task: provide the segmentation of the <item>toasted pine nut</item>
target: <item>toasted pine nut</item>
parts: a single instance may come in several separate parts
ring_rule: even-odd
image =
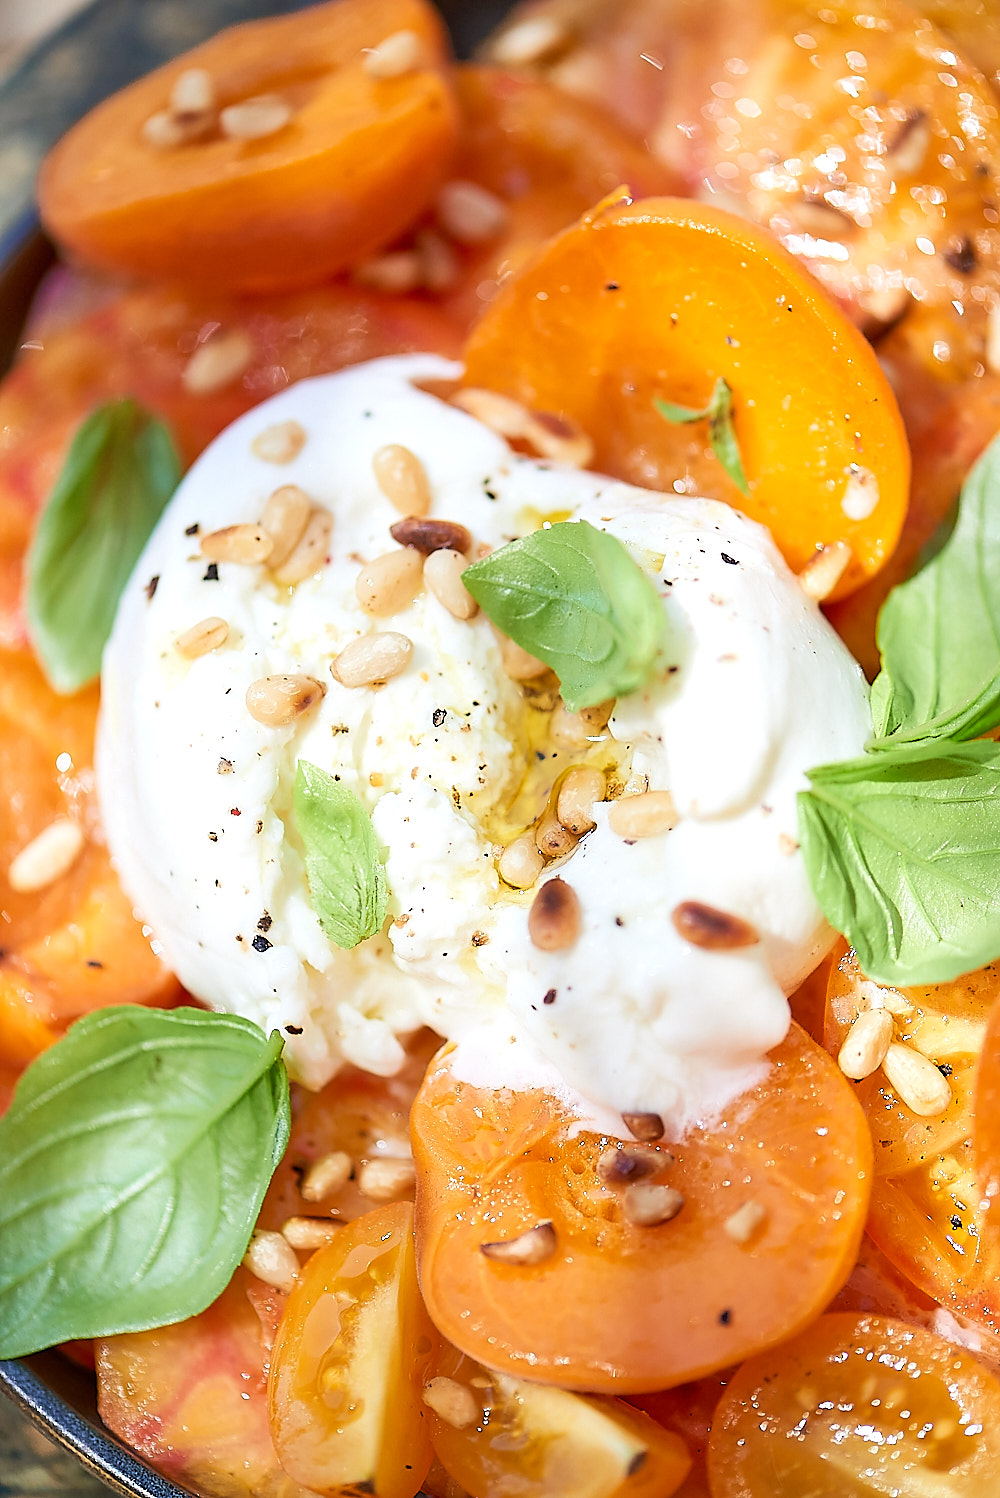
[[[467,528],[459,523],[411,514],[390,526],[390,535],[401,545],[411,547],[426,555],[444,549],[465,553],[469,551],[473,539]]]
[[[482,1255],[495,1261],[520,1266],[530,1266],[543,1262],[552,1256],[556,1250],[557,1238],[552,1222],[547,1220],[539,1223],[512,1239],[490,1241],[479,1244]]]
[[[592,812],[595,803],[603,801],[605,793],[604,775],[597,768],[586,766],[576,766],[568,772],[561,783],[558,794],[556,812],[558,820],[566,830],[579,836],[591,830],[596,824]]]
[[[417,255],[411,251],[395,251],[371,258],[357,267],[354,272],[354,280],[360,284],[391,294],[401,295],[414,291],[421,283],[421,266]]]
[[[424,561],[423,578],[428,589],[443,607],[457,620],[470,620],[478,611],[479,605],[466,588],[462,580],[462,575],[468,563],[460,551],[448,549],[439,549],[430,553]]]
[[[378,617],[388,617],[406,608],[413,600],[420,589],[423,579],[423,560],[421,554],[410,548],[402,548],[376,558],[360,570],[354,587],[359,601],[366,611]]]
[[[182,385],[190,394],[208,394],[230,385],[242,375],[253,358],[254,346],[249,334],[242,328],[218,331],[212,338],[198,346],[192,354],[181,376]]]
[[[754,1236],[767,1218],[767,1212],[763,1205],[754,1200],[749,1200],[728,1217],[723,1224],[723,1229],[732,1240],[741,1245],[748,1243]]]
[[[895,139],[887,149],[886,158],[893,176],[917,174],[922,166],[931,142],[931,126],[923,110],[913,110],[902,123]]]
[[[422,60],[423,50],[420,38],[416,32],[406,29],[389,34],[378,46],[364,54],[363,68],[371,79],[384,80],[402,76],[418,68]]]
[[[693,945],[709,950],[729,950],[754,945],[759,941],[759,934],[750,923],[735,915],[695,901],[686,901],[675,907],[671,914],[671,920],[678,934]]]
[[[270,425],[255,436],[251,444],[252,453],[263,461],[279,465],[287,464],[293,461],[301,451],[306,441],[307,435],[300,423],[294,419]]]
[[[623,1122],[635,1139],[644,1142],[653,1142],[662,1138],[664,1131],[663,1121],[659,1113],[622,1113]]]
[[[253,140],[265,138],[275,134],[286,126],[292,118],[293,112],[291,105],[279,96],[269,94],[249,98],[220,110],[219,122],[223,135],[233,140]]]
[[[565,828],[553,811],[546,811],[536,825],[534,832],[535,843],[539,853],[546,859],[552,859],[564,856],[573,851],[577,844],[578,837]]]
[[[530,833],[523,835],[507,846],[501,854],[498,863],[498,871],[504,882],[516,889],[528,889],[536,883],[544,866],[544,860],[535,843],[534,837]]]
[[[252,565],[267,561],[273,549],[273,538],[260,524],[236,524],[202,535],[200,542],[201,556],[214,561],[221,561]]]
[[[850,473],[841,502],[841,509],[849,519],[859,522],[868,518],[875,510],[879,501],[879,487],[877,478],[872,471],[859,465],[852,464]]]
[[[275,580],[282,585],[294,585],[315,574],[326,562],[328,555],[333,523],[333,518],[328,509],[316,505],[310,513],[303,532],[297,543],[284,561],[272,569]]]
[[[851,1026],[838,1055],[838,1065],[845,1075],[855,1080],[861,1080],[872,1074],[884,1061],[894,1034],[892,1015],[884,1009],[862,1009]]]
[[[491,42],[490,60],[501,66],[515,68],[545,61],[564,48],[570,40],[570,33],[565,24],[553,16],[528,16],[504,30]]]
[[[357,1183],[361,1193],[373,1201],[386,1202],[397,1199],[413,1190],[415,1183],[415,1168],[412,1159],[378,1157],[365,1162],[358,1171]]]
[[[646,1179],[673,1163],[673,1157],[666,1152],[641,1151],[626,1145],[610,1145],[602,1151],[597,1161],[597,1176],[606,1184],[617,1187]]]
[[[675,826],[678,819],[675,805],[671,793],[667,791],[648,791],[637,795],[625,795],[614,803],[609,814],[609,826],[617,835],[629,841],[668,832]]]
[[[282,1235],[293,1249],[309,1252],[322,1247],[331,1242],[342,1224],[331,1218],[320,1218],[304,1216],[294,1216],[287,1219],[281,1230]]]
[[[404,516],[423,517],[429,511],[431,503],[430,485],[422,461],[408,448],[399,444],[389,444],[375,451],[372,462],[376,482],[389,502]]]
[[[581,912],[578,898],[574,890],[562,878],[554,877],[541,885],[529,910],[528,919],[529,936],[536,947],[548,951],[562,950],[573,944],[579,936],[581,924]]]
[[[280,1232],[257,1230],[253,1234],[242,1262],[249,1271],[263,1282],[285,1292],[290,1292],[298,1279],[299,1261],[292,1247]]]
[[[185,658],[194,659],[211,652],[225,643],[230,630],[226,620],[210,615],[177,637],[175,641],[175,649]]]
[[[672,1187],[645,1181],[640,1181],[626,1187],[623,1198],[623,1212],[628,1222],[640,1226],[655,1226],[669,1221],[676,1217],[684,1206],[685,1198],[681,1192]]]
[[[423,1387],[422,1400],[445,1423],[457,1429],[464,1429],[480,1423],[483,1415],[483,1409],[468,1387],[448,1377],[438,1376],[429,1380]]]
[[[299,1187],[299,1193],[306,1202],[317,1203],[335,1194],[347,1184],[353,1172],[353,1163],[350,1156],[344,1151],[333,1151],[322,1156],[311,1164],[302,1176]]]
[[[858,225],[850,216],[819,198],[802,197],[783,204],[783,210],[798,232],[829,240],[842,240],[854,234]]]
[[[360,636],[344,648],[330,665],[331,675],[345,687],[358,688],[385,682],[401,674],[409,663],[413,653],[413,643],[406,635],[391,631]]]
[[[84,834],[79,824],[67,818],[59,818],[51,823],[15,855],[9,867],[7,876],[10,887],[18,893],[34,892],[47,887],[67,873],[79,857],[85,842]]]
[[[146,144],[158,150],[170,150],[203,138],[215,125],[214,111],[194,111],[178,112],[167,110],[154,113],[142,125],[142,136]]]
[[[819,603],[832,593],[852,560],[853,552],[851,547],[845,540],[818,546],[798,574],[799,583],[805,595]]]
[[[932,1117],[943,1113],[951,1101],[952,1094],[948,1081],[929,1058],[910,1046],[893,1041],[889,1046],[882,1065],[886,1078],[903,1103],[914,1113],[922,1117]]]
[[[476,387],[467,387],[459,390],[452,396],[452,403],[498,434],[508,439],[520,438],[524,433],[530,414],[526,407],[510,398],[489,390]]]
[[[414,244],[420,266],[421,282],[426,289],[435,292],[444,292],[451,288],[458,276],[459,262],[449,241],[432,229],[424,228],[415,235]]]
[[[437,213],[443,227],[452,238],[462,244],[475,245],[496,239],[503,233],[508,221],[508,209],[503,200],[474,181],[457,179],[444,184],[437,199]]]
[[[216,104],[215,90],[211,76],[207,70],[202,68],[188,68],[179,74],[174,83],[170,95],[170,111],[174,114],[182,114],[212,111]]]
[[[553,712],[549,727],[550,736],[557,747],[572,750],[582,750],[596,739],[601,737],[615,705],[613,699],[577,713],[570,713],[562,701],[557,704]]]
[[[272,549],[268,560],[272,569],[280,568],[287,561],[305,533],[312,511],[312,505],[309,497],[299,486],[290,484],[281,486],[271,494],[265,504],[261,520],[261,527],[272,538]]]
[[[534,680],[548,672],[549,668],[546,664],[525,650],[509,637],[502,633],[498,635],[500,645],[503,670],[508,677],[516,681],[527,681]]]
[[[594,453],[593,441],[579,427],[554,413],[540,412],[529,412],[522,435],[524,439],[541,457],[573,467],[584,468],[592,461]]]
[[[315,706],[326,693],[323,683],[310,676],[302,674],[277,674],[255,680],[247,690],[246,705],[249,713],[257,722],[270,727],[285,726]]]

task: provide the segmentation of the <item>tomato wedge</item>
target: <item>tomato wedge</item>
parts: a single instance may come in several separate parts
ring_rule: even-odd
[[[531,406],[575,420],[595,440],[595,467],[640,484],[722,498],[768,526],[792,568],[800,569],[819,545],[846,540],[853,554],[837,593],[848,593],[884,565],[896,544],[906,511],[909,471],[907,443],[893,394],[868,344],[846,318],[769,235],[720,210],[675,198],[612,202],[555,239],[532,265],[503,290],[470,336],[466,351],[466,383],[498,390]],[[735,431],[750,491],[743,495],[707,446],[707,422],[670,426],[656,410],[656,399],[704,410],[720,377],[732,387]]]
[[[946,1498],[995,1492],[1000,1462],[1000,1383],[970,1355],[928,1332],[888,1319],[837,1314],[824,1317],[795,1341],[746,1363],[735,1375],[716,1412],[708,1450],[712,1498],[775,1498],[779,1495],[808,1494],[820,1498],[864,1498],[893,1494]]]
[[[431,1317],[450,1342],[489,1367],[578,1389],[622,1393],[657,1389],[697,1377],[792,1335],[825,1305],[847,1276],[855,1257],[867,1206],[872,1151],[866,1126],[848,1085],[827,1056],[794,1023],[763,1084],[731,1105],[711,1129],[694,1132],[668,1151],[649,1145],[662,1179],[686,1198],[679,1215],[654,1227],[638,1227],[624,1218],[621,1191],[601,1180],[597,1160],[610,1141],[591,1133],[573,1134],[558,1100],[541,1092],[486,1091],[454,1079],[446,1051],[431,1066],[410,1118],[417,1178],[417,1237],[421,1287]],[[543,1222],[553,1224],[555,1252],[533,1265],[499,1262],[481,1251],[482,1243],[512,1239]],[[757,1228],[740,1242],[725,1223],[751,1201],[759,1208]]]
[[[444,177],[457,133],[457,113],[447,67],[447,44],[441,19],[427,0],[336,0],[295,14],[233,27],[120,92],[94,109],[56,146],[42,169],[38,195],[43,222],[57,240],[87,263],[128,274],[244,290],[312,284],[357,262],[404,230],[427,206]],[[146,123],[167,113],[177,79],[194,68],[208,73],[215,104],[206,108],[205,135],[171,146],[150,143]],[[254,139],[227,128],[227,110],[264,97],[291,113],[279,127]],[[372,77],[365,64],[365,55],[399,32],[413,33],[416,59],[393,77]]]
[[[306,1487],[325,1493],[365,1491],[386,1498],[414,1498],[431,1463],[431,1448],[420,1395],[434,1342],[417,1287],[413,1253],[412,1204],[399,1202],[376,1209],[344,1226],[331,1243],[312,1255],[289,1297],[273,1348],[267,1395],[272,1436],[283,1469]]]
[[[875,1172],[867,1233],[901,1274],[951,1312],[985,1324],[993,1333],[1000,1331],[1000,1242],[994,1232],[986,1230],[980,1203],[987,1183],[977,1180],[973,1146],[973,1101],[977,1064],[1000,983],[1000,972],[994,965],[947,984],[899,990],[881,988],[867,980],[849,953],[832,973],[828,998],[826,1044],[836,1054],[851,1023],[863,1008],[892,1006],[895,1040],[944,1068],[952,1097],[942,1109],[922,1116],[913,1110],[879,1069],[858,1083],[856,1095],[868,1118],[874,1144]]]

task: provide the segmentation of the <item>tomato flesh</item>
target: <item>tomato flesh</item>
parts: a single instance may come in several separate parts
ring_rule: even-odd
[[[62,139],[43,166],[38,190],[41,218],[55,238],[88,264],[129,275],[249,291],[314,284],[358,262],[400,233],[427,207],[446,173],[458,126],[443,23],[427,0],[335,0],[300,12],[231,28],[101,103]],[[233,138],[215,124],[202,139],[166,149],[148,144],[145,123],[167,107],[174,84],[190,68],[207,72],[222,108],[275,94],[292,110],[286,125],[257,139]],[[369,76],[365,56],[401,30],[413,33],[419,53],[416,65],[385,79]]]
[[[596,468],[645,486],[720,497],[768,526],[792,568],[800,569],[820,544],[847,541],[852,558],[837,588],[846,594],[883,566],[898,540],[906,509],[910,459],[895,399],[868,344],[769,236],[724,212],[686,200],[663,198],[608,205],[555,239],[528,269],[506,286],[470,335],[465,354],[467,383],[495,389],[532,407],[570,418],[594,439]],[[718,379],[725,379],[733,392],[735,432],[750,490],[742,494],[707,444],[707,424],[677,425],[662,419],[656,400],[704,410]],[[855,502],[859,484],[868,497]]]
[[[268,1388],[268,1403],[273,1441],[283,1468],[304,1485],[326,1493],[365,1487],[383,1498],[414,1498],[431,1463],[431,1450],[420,1398],[433,1341],[417,1288],[413,1254],[412,1205],[401,1202],[379,1208],[347,1224],[326,1247],[313,1254],[290,1295],[273,1348]]]
[[[823,1317],[802,1336],[772,1352],[748,1361],[735,1375],[716,1411],[709,1448],[709,1471],[713,1498],[867,1498],[873,1495],[954,1498],[994,1491],[1000,1460],[1000,1383],[968,1354],[928,1332],[888,1319],[837,1314]]]
[[[410,1118],[417,1178],[417,1236],[422,1291],[432,1318],[449,1341],[488,1366],[573,1388],[618,1393],[656,1389],[692,1379],[793,1334],[820,1311],[850,1272],[867,1210],[871,1149],[867,1128],[846,1080],[796,1025],[773,1054],[767,1080],[726,1109],[716,1126],[671,1146],[672,1165],[661,1155],[660,1179],[681,1191],[686,1203],[678,1216],[655,1227],[637,1227],[624,1218],[620,1195],[600,1180],[596,1161],[608,1141],[588,1132],[571,1137],[558,1102],[544,1093],[489,1092],[454,1080],[445,1053],[431,1066]],[[554,1223],[557,1247],[551,1258],[530,1267],[499,1263],[480,1252],[482,1242],[514,1237],[545,1219]],[[740,1244],[725,1230],[725,1222],[750,1199],[765,1211],[760,1235]]]

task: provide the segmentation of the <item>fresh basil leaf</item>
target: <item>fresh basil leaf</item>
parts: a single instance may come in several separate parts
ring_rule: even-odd
[[[732,418],[732,390],[725,378],[719,377],[716,381],[708,405],[701,410],[657,399],[653,402],[660,415],[671,424],[682,424],[708,419],[711,445],[717,458],[731,479],[744,494],[749,492]]]
[[[584,521],[555,523],[505,546],[464,570],[462,581],[490,619],[514,641],[556,671],[567,707],[573,712],[642,687],[658,663],[666,630],[665,610],[653,584],[619,540]]]
[[[995,439],[973,468],[963,486],[955,528],[938,554],[914,577],[893,589],[879,615],[877,636],[883,667],[872,689],[873,749],[946,737],[961,740],[976,738],[1000,724],[1000,439]]]
[[[308,761],[298,760],[294,792],[294,809],[297,828],[303,844],[305,864],[312,906],[326,935],[338,946],[349,949],[380,931],[386,917],[388,897],[385,875],[371,819],[357,796],[327,773]]]
[[[99,674],[102,652],[112,626],[120,595],[158,518],[180,479],[180,466],[168,429],[129,399],[101,406],[81,423],[37,527],[27,560],[27,621],[32,641],[52,686],[61,693],[73,693]]]
[[[190,1009],[160,1010],[125,1005],[92,1012],[28,1068],[0,1125],[0,1358],[17,1357],[61,1341],[159,1327],[199,1313],[221,1293],[244,1253],[266,1188],[287,1144],[290,1117],[287,1078],[277,1033],[269,1039],[247,1019]]]
[[[799,796],[800,839],[811,885],[828,921],[852,943],[867,976],[892,986],[947,982],[1000,956],[1000,900],[997,893],[1000,862],[1000,744],[980,742],[934,744],[897,749],[815,769],[809,773],[810,789]]]

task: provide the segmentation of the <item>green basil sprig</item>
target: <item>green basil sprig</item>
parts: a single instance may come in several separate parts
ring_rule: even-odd
[[[878,637],[883,667],[872,688],[873,748],[947,738],[962,740],[975,738],[1000,724],[1000,439],[996,439],[972,469],[963,487],[955,529],[938,555],[913,577],[892,590],[879,616]]]
[[[180,480],[180,466],[168,429],[129,399],[105,404],[87,417],[78,429],[52,493],[41,515],[27,561],[27,619],[32,642],[53,688],[62,693],[74,693],[99,673],[103,648],[110,633],[120,595],[159,516]]]
[[[384,923],[389,893],[371,818],[356,795],[313,763],[298,760],[294,792],[295,821],[302,843],[311,902],[323,930],[337,946],[349,949],[377,933]]]
[[[61,1341],[164,1326],[200,1312],[221,1293],[246,1249],[266,1187],[286,1147],[290,1120],[288,1082],[277,1033],[269,1039],[247,1019],[189,1009],[161,1010],[124,1006],[96,1011],[81,1020],[28,1068],[0,1125],[0,1358],[19,1357]]]
[[[810,790],[799,796],[803,853],[812,886],[825,917],[853,944],[864,972],[876,981],[897,986],[949,981],[1000,955],[1000,903],[997,892],[1000,863],[1000,746],[988,741],[932,744],[893,750],[811,770]]]
[[[655,408],[664,419],[673,424],[685,424],[708,419],[711,446],[716,456],[727,473],[742,493],[747,494],[749,489],[732,420],[733,397],[731,388],[724,378],[718,377],[708,404],[701,410],[658,399],[654,401]]]
[[[501,548],[466,569],[461,580],[489,618],[516,643],[551,667],[558,676],[566,706],[573,712],[642,687],[659,661],[666,629],[665,612],[654,585],[618,539],[584,521],[555,523]]]

